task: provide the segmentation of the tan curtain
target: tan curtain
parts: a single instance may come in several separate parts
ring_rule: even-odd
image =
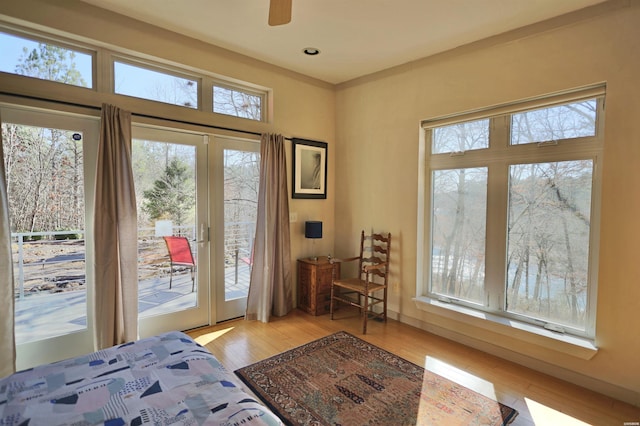
[[[0,131],[0,246],[0,304],[2,312],[0,316],[0,377],[6,376],[15,372],[15,357],[14,314],[15,310],[13,265],[12,258],[11,237],[8,198],[6,190],[6,181],[2,139]]]
[[[287,175],[284,137],[280,135],[263,134],[261,142],[260,179],[258,201],[258,213],[254,249],[254,262],[251,272],[250,284],[245,319],[268,322],[271,315],[284,316],[293,309],[290,245],[290,238]]]
[[[94,333],[96,349],[100,349],[125,342],[134,340],[138,338],[137,230],[137,215],[133,176],[131,165],[131,114],[111,105],[103,104],[101,116],[101,129],[96,178],[94,224],[95,283],[94,300]]]

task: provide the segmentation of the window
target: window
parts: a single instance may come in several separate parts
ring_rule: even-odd
[[[0,31],[0,44],[2,52],[0,56],[0,71],[8,73],[20,75],[72,85],[93,88],[93,57],[91,53],[65,47],[49,42],[39,41]]]
[[[433,293],[444,296],[459,297],[474,303],[481,303],[484,299],[484,272],[486,220],[487,167],[438,170],[433,172],[432,224],[431,241],[431,289]],[[450,262],[463,262],[454,265]]]
[[[528,111],[512,115],[510,144],[521,144],[543,142],[550,142],[558,140],[583,137],[595,136],[596,102],[594,98],[586,101]]]
[[[580,91],[445,119],[423,122],[427,147],[424,205],[425,234],[423,254],[424,263],[422,296],[551,329],[585,337],[593,337],[595,333],[595,309],[599,186],[600,177],[597,165],[602,155],[602,116],[604,87]]]
[[[223,114],[260,121],[262,120],[263,99],[265,95],[257,93],[252,93],[243,89],[225,87],[214,83],[213,92],[213,112]]]
[[[472,121],[435,128],[433,130],[433,139],[432,154],[449,153],[460,153],[472,150],[488,148],[489,144],[489,119]]]
[[[510,165],[509,170],[509,190],[507,247],[507,279],[506,308],[508,312],[555,323],[581,328],[585,319],[588,298],[589,248],[593,170],[594,163],[592,159]]]
[[[118,61],[114,61],[114,93],[119,94],[196,109],[198,109],[198,98],[199,86],[198,79],[175,75],[163,70],[144,67]]]

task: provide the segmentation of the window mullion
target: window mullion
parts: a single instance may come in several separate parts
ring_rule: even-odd
[[[97,50],[95,71],[97,75],[95,76],[96,80],[96,90],[100,93],[111,93],[114,91],[113,84],[114,77],[113,76],[112,53],[103,48]]]
[[[499,311],[504,310],[504,295],[506,284],[506,249],[508,198],[508,164],[505,160],[489,163],[488,180],[487,203],[486,270],[485,283],[486,300],[488,309],[492,311]],[[506,149],[509,143],[509,120],[507,115],[491,119],[490,146],[490,151],[502,151]]]
[[[200,110],[207,112],[214,112],[213,99],[213,94],[214,80],[207,76],[205,76],[202,78],[199,96],[201,104],[200,105]]]

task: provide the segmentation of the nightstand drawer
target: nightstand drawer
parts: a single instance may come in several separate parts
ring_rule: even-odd
[[[298,259],[298,307],[310,314],[315,315],[322,315],[330,312],[330,297],[331,285],[333,274],[333,269],[336,268],[336,273],[339,277],[339,264],[331,264],[327,257],[320,257],[316,260],[308,259]]]

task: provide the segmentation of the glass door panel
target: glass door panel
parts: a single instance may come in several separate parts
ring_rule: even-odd
[[[256,223],[259,179],[259,143],[251,141],[220,137],[216,137],[216,166],[217,178],[215,182],[218,196],[216,200],[217,214],[217,224],[216,229],[224,232],[223,237],[216,240],[216,253],[223,253],[215,259],[216,271],[216,322],[243,316],[245,312],[251,269],[253,262],[253,245]]]
[[[91,320],[88,307],[93,282],[91,271],[87,266],[92,264],[91,241],[92,194],[97,147],[98,121],[90,118],[71,117],[61,114],[30,111],[1,107],[3,148],[10,216],[15,293],[15,331],[17,350],[17,368],[21,369],[90,351],[92,347]]]
[[[132,150],[133,169],[138,210],[138,282],[140,335],[144,336],[175,329],[183,330],[208,324],[208,261],[207,178],[207,151],[203,136],[173,131],[134,127]]]

